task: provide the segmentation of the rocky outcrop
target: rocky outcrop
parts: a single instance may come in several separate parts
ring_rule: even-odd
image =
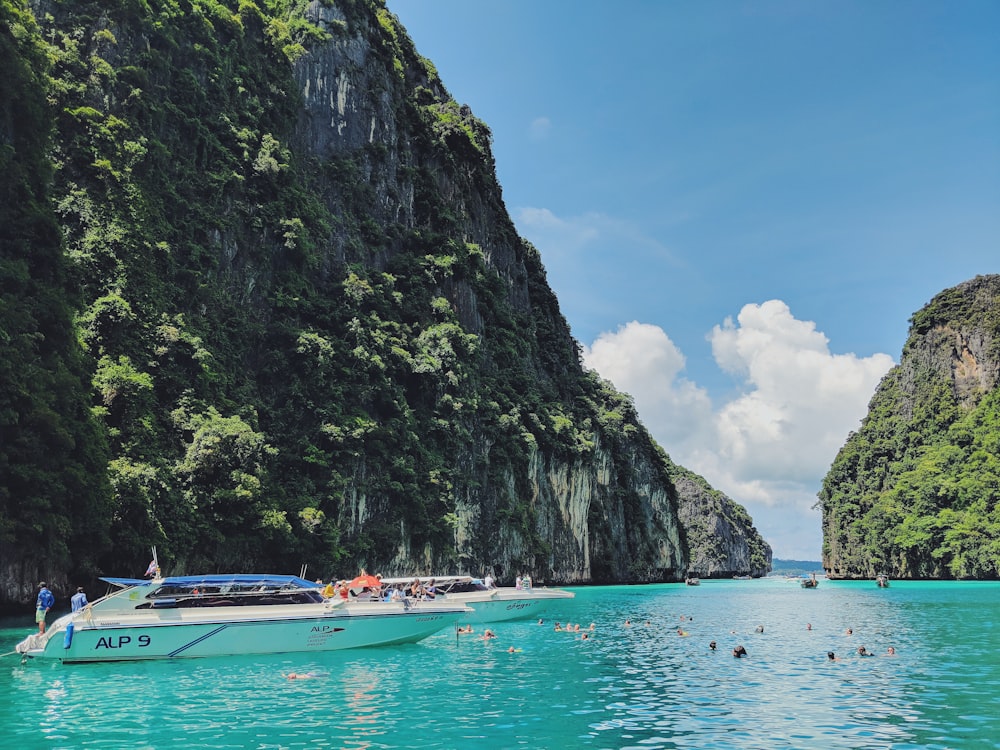
[[[678,495],[679,518],[686,532],[689,552],[688,571],[690,575],[707,578],[729,578],[737,575],[759,577],[767,575],[771,571],[772,550],[759,534],[746,510],[723,493],[714,489],[701,477],[680,467],[670,473]]]
[[[823,564],[832,578],[874,578],[879,572],[903,578],[997,577],[1000,573],[1000,555],[995,551],[1000,528],[991,509],[1000,497],[997,401],[1000,376],[1000,276],[979,276],[941,293],[914,315],[899,365],[886,374],[875,393],[860,429],[849,437],[824,480],[819,497],[823,513]]]

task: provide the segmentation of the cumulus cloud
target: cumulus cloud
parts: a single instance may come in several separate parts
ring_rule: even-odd
[[[653,433],[652,424],[656,427],[655,437],[664,447],[708,441],[712,420],[712,407],[707,392],[682,376],[686,361],[680,350],[658,326],[631,321],[614,332],[600,335],[591,346],[583,346],[584,364],[615,384],[616,388],[633,396],[642,421]]]
[[[746,304],[737,317],[714,327],[709,336],[716,364],[741,381],[740,393],[723,403],[713,404],[706,390],[684,377],[685,357],[660,327],[633,321],[613,332],[600,335],[591,346],[584,346],[584,363],[633,397],[642,422],[675,461],[696,472],[750,510],[759,529],[775,547],[778,555],[815,558],[818,549],[815,512],[810,510],[824,475],[851,430],[857,429],[879,380],[894,363],[890,356],[878,353],[868,357],[831,353],[827,337],[812,322],[797,320],[783,301],[773,300],[760,304]],[[798,530],[809,527],[814,533],[803,536]],[[798,543],[803,549],[787,548]]]
[[[831,354],[828,340],[811,322],[796,320],[784,301],[772,300],[759,305],[744,305],[735,323],[731,318],[714,328],[710,336],[714,358],[721,368],[744,377],[745,393],[721,407],[716,416],[719,458],[736,481],[792,482],[807,483],[823,476],[849,432],[858,426],[878,382],[894,362],[886,353],[863,358],[853,354]]]

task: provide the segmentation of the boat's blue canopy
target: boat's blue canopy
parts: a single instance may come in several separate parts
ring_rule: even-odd
[[[207,586],[218,586],[239,584],[246,586],[254,586],[265,585],[269,587],[316,588],[317,584],[297,576],[287,575],[259,574],[208,574],[210,575],[174,576],[152,581],[148,579],[137,579],[105,577],[101,579],[114,585],[124,587],[147,586],[154,582],[160,586],[176,586],[185,587],[202,585]]]

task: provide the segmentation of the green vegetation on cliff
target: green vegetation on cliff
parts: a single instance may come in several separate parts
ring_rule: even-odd
[[[683,575],[686,552],[666,457],[641,426],[630,400],[584,369],[536,249],[517,236],[496,183],[489,128],[453,100],[392,15],[376,0],[32,0],[3,0],[0,166],[4,169],[0,387],[0,501],[0,564],[28,580],[144,569],[151,544],[171,572],[260,568],[334,575],[363,565],[384,571],[461,569],[607,580],[674,580]]]
[[[880,572],[907,577],[997,578],[1000,573],[1000,395],[996,379],[1000,368],[1000,276],[979,277],[940,294],[914,316],[901,364],[887,374],[871,402],[869,413],[858,432],[851,435],[825,479],[820,496],[824,526],[824,564],[835,576],[864,577]]]
[[[52,171],[47,154],[52,131],[46,97],[52,95],[49,50],[32,15],[21,1],[0,0],[0,205],[0,554],[16,573],[35,576],[35,567],[24,568],[24,558],[46,561],[57,569],[72,565],[85,576],[97,570],[97,557],[107,544],[111,515],[105,468],[108,458],[103,432],[91,414],[86,359],[73,331],[72,316],[79,297],[62,252],[59,228],[48,197]],[[14,549],[25,550],[20,557],[7,554]]]

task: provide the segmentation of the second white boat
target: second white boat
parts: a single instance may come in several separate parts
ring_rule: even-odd
[[[384,589],[398,588],[414,599],[409,590],[415,580],[425,589],[433,585],[435,592],[435,602],[467,605],[472,611],[458,619],[463,623],[488,623],[512,620],[537,618],[558,601],[572,599],[575,595],[571,592],[556,588],[530,586],[526,587],[488,587],[479,579],[468,576],[421,576],[417,577],[381,579]]]

